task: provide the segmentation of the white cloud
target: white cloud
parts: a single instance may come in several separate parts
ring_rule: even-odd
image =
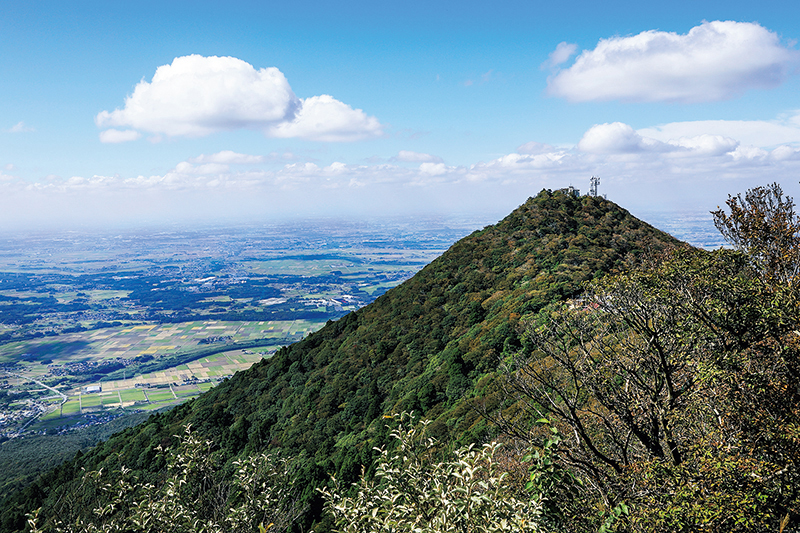
[[[264,162],[265,158],[259,155],[252,155],[237,153],[229,150],[225,150],[210,155],[202,154],[199,156],[187,160],[192,163],[211,163],[234,164],[255,164]]]
[[[562,42],[557,45],[555,50],[549,55],[549,59],[543,63],[540,68],[542,69],[553,68],[558,66],[569,60],[570,57],[576,53],[578,46],[573,43]]]
[[[344,163],[340,162],[332,162],[329,166],[325,168],[326,171],[333,174],[342,174],[346,173],[348,169],[348,165]]]
[[[761,148],[753,146],[737,146],[735,150],[731,151],[729,154],[734,161],[738,162],[742,161],[746,162],[755,163],[760,162],[767,159],[769,152]]]
[[[708,134],[734,138],[746,145],[769,147],[789,143],[800,143],[800,113],[795,112],[790,115],[773,120],[755,120],[751,121],[739,120],[714,120],[675,122],[638,130],[641,135],[664,141],[685,137],[691,137]]]
[[[420,164],[419,169],[420,174],[430,176],[439,176],[444,174],[448,172],[448,167],[443,163],[433,163],[428,162]]]
[[[328,95],[322,95],[305,99],[293,120],[281,122],[270,127],[267,131],[268,136],[283,138],[298,137],[310,140],[329,142],[353,141],[382,136],[382,126],[376,118],[367,115],[360,109],[354,109]]]
[[[684,148],[691,153],[696,155],[719,156],[730,153],[737,149],[740,143],[737,140],[719,135],[706,134],[702,134],[694,137],[684,137],[669,140],[669,144],[676,147]]]
[[[636,153],[646,151],[669,151],[669,147],[663,143],[656,140],[642,137],[630,125],[618,122],[595,125],[589,129],[578,143],[578,149],[586,153],[606,154]]]
[[[100,132],[99,138],[102,143],[118,143],[134,141],[140,138],[141,134],[134,130],[118,130],[113,128]]]
[[[783,145],[774,149],[769,155],[776,161],[800,160],[800,149],[785,145]]]
[[[616,122],[592,126],[583,136],[577,145],[577,149],[585,153],[594,154],[617,155],[623,155],[663,153],[670,157],[697,157],[701,156],[714,157],[734,153],[740,146],[740,142],[733,138],[705,133],[694,136],[684,136],[677,138],[665,138],[661,140],[648,137],[625,123]]]
[[[337,161],[325,165],[304,161],[286,163],[277,170],[264,170],[252,165],[272,164],[289,158],[245,154],[229,151],[200,155],[180,162],[166,174],[124,178],[113,176],[72,177],[66,180],[49,180],[32,184],[19,178],[4,176],[8,184],[18,188],[65,192],[83,190],[103,191],[114,195],[115,191],[148,190],[181,191],[226,190],[251,196],[254,191],[264,194],[271,190],[295,190],[310,193],[314,188],[343,189],[355,187],[369,191],[388,187],[396,192],[405,187],[472,187],[479,183],[503,187],[514,183],[523,188],[526,183],[558,188],[565,182],[580,183],[582,179],[597,173],[610,182],[667,182],[692,176],[693,185],[728,177],[760,177],[767,168],[771,179],[793,175],[800,167],[800,148],[782,145],[770,151],[724,136],[704,134],[661,141],[642,135],[625,123],[596,124],[588,129],[573,149],[564,149],[537,142],[524,143],[514,152],[466,166],[449,166],[430,154],[407,151],[401,152],[394,159],[400,163],[419,162],[418,168],[389,163],[355,165]],[[251,166],[246,170],[233,169],[234,164]]]
[[[252,217],[338,214],[348,216],[447,211],[493,210],[503,215],[543,188],[555,189],[572,184],[586,191],[590,175],[602,177],[601,191],[626,208],[681,209],[688,207],[707,211],[724,201],[725,194],[742,192],[753,186],[777,180],[795,197],[800,169],[800,147],[787,144],[764,148],[730,136],[701,131],[694,135],[655,139],[621,122],[593,125],[571,149],[535,142],[523,143],[516,151],[463,166],[449,166],[433,155],[405,150],[392,159],[354,165],[334,158],[324,162],[301,160],[293,154],[250,155],[229,150],[188,158],[164,173],[126,177],[117,175],[30,180],[30,176],[15,176],[0,172],[0,222],[37,221],[45,211],[59,225],[64,217],[90,219],[103,213],[108,221],[124,215],[137,221],[143,212],[164,219],[206,216]]]
[[[251,127],[256,128],[291,118],[299,106],[299,101],[292,91],[284,75],[276,68],[265,68],[257,70],[251,65],[237,58],[191,55],[175,58],[171,64],[158,67],[151,82],[140,81],[131,95],[126,98],[124,108],[99,113],[95,119],[98,126],[124,126],[172,136],[203,136],[217,131]]]
[[[633,36],[602,39],[594,49],[582,52],[571,67],[558,73],[548,81],[548,93],[574,101],[589,101],[602,100],[695,102],[724,100],[736,96],[749,89],[774,87],[782,83],[798,60],[798,52],[781,44],[778,35],[755,23],[745,23],[730,21],[704,22],[684,34],[651,30]]]
[[[268,136],[283,137],[296,137],[321,141],[349,141],[382,135],[382,129],[378,120],[327,95],[316,96],[302,100],[295,95],[282,72],[274,67],[256,70],[252,65],[234,57],[207,57],[191,55],[175,58],[171,64],[158,67],[151,81],[141,80],[125,101],[125,107],[111,111],[102,111],[94,119],[99,128],[122,127],[153,133],[157,140],[160,135],[198,137],[221,131],[245,128],[263,130]]]
[[[404,150],[400,150],[397,156],[393,157],[392,160],[396,161],[416,163],[428,162],[429,163],[441,163],[443,162],[442,158],[430,154]]]
[[[12,133],[31,132],[35,131],[35,128],[28,126],[22,121],[20,121],[8,130],[8,132]]]

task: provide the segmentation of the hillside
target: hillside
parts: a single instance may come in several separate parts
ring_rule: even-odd
[[[123,464],[147,477],[165,464],[154,447],[165,444],[187,423],[220,446],[217,453],[224,461],[272,447],[301,460],[309,522],[320,517],[319,499],[313,488],[324,483],[332,472],[342,481],[354,480],[376,455],[372,448],[386,438],[382,415],[412,410],[431,420],[432,434],[449,441],[476,442],[496,432],[473,408],[478,403],[499,404],[501,398],[494,392],[493,379],[500,356],[521,347],[518,324],[523,317],[535,313],[548,304],[578,295],[584,282],[623,269],[643,254],[679,244],[675,239],[641,221],[613,203],[598,197],[577,197],[558,191],[543,191],[499,222],[463,239],[413,277],[360,310],[353,312],[222,384],[197,399],[121,433],[82,456],[41,477],[36,483],[5,501],[2,510],[2,531],[22,530],[24,513],[43,505],[43,515],[64,511],[58,497],[75,482],[82,467],[114,469]]]

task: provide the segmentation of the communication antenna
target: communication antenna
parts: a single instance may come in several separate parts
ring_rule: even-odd
[[[596,176],[592,176],[590,179],[590,196],[597,197],[598,195],[598,186],[600,182],[600,178]]]

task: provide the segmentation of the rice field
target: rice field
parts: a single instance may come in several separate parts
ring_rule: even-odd
[[[204,321],[161,325],[153,324],[143,324],[60,335],[56,338],[44,338],[6,344],[0,347],[0,363],[16,363],[25,366],[25,376],[46,376],[49,364],[60,365],[119,359],[131,359],[143,356],[157,357],[197,348],[203,340],[213,337],[228,337],[235,342],[245,342],[260,339],[282,339],[289,335],[306,335],[320,328],[325,322],[318,320],[298,320],[283,321],[238,322]],[[51,361],[48,365],[35,364],[42,360]]]
[[[57,341],[50,339],[41,339],[0,347],[0,363],[4,358],[16,359],[26,377],[43,380],[52,379],[52,370],[60,366],[84,362],[132,358],[149,354],[155,359],[175,352],[201,346],[199,341],[211,337],[228,337],[237,342],[268,338],[283,339],[289,334],[305,335],[321,327],[321,322],[295,320],[234,323],[213,321],[160,325],[145,324],[91,331],[62,337]],[[50,412],[41,418],[42,423],[48,424],[75,416],[121,409],[129,411],[141,410],[148,411],[177,404],[210,390],[214,385],[273,353],[281,346],[277,344],[258,348],[231,350],[211,355],[161,371],[144,374],[135,374],[120,380],[92,382],[84,382],[70,390],[60,389],[69,399],[62,407],[59,399],[53,399]],[[100,392],[86,392],[86,386],[100,386]],[[46,366],[35,361],[43,358],[53,361]],[[30,362],[18,356],[23,354],[33,354]],[[16,382],[25,382],[17,378],[9,378]]]

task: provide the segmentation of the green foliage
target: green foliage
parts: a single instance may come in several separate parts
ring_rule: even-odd
[[[469,531],[540,530],[602,532],[700,531],[713,532],[789,531],[800,523],[800,309],[798,222],[791,202],[775,184],[728,200],[729,213],[715,212],[716,224],[737,249],[708,252],[681,247],[663,252],[673,242],[606,201],[544,191],[498,224],[465,238],[403,285],[202,396],[114,439],[42,478],[13,504],[43,502],[40,518],[48,525],[67,508],[73,510],[69,525],[138,528],[142,508],[149,518],[170,515],[185,528],[233,528],[230,516],[251,519],[243,528],[266,529],[273,500],[258,500],[270,491],[233,471],[254,471],[262,462],[243,459],[277,447],[294,458],[290,477],[304,491],[289,507],[310,509],[297,528],[317,523],[317,531]],[[479,413],[498,421],[510,440],[529,437],[531,416],[549,418],[531,431],[538,446],[530,453],[526,488],[511,478],[495,444],[477,447],[497,434]],[[210,454],[162,456],[160,449],[179,426],[188,422],[220,447]],[[426,421],[414,427],[386,430],[382,413],[419,409]],[[94,472],[123,471],[121,478],[75,477],[81,467]],[[508,366],[509,381],[498,380],[499,360]],[[237,481],[220,492],[222,472]],[[583,294],[567,306],[558,302]],[[326,507],[334,518],[321,518]]]
[[[408,415],[401,415],[399,427],[390,434],[397,442],[392,450],[381,448],[374,478],[370,480],[365,476],[354,486],[356,495],[346,496],[347,488],[334,479],[332,489],[322,489],[327,508],[335,517],[336,531],[340,533],[466,533],[533,532],[542,531],[539,522],[541,500],[514,491],[495,455],[500,445],[494,442],[480,447],[473,445],[457,449],[442,460],[437,458],[438,441],[425,435],[428,424],[424,423],[417,428],[403,426],[410,421]]]
[[[766,187],[757,187],[746,192],[745,196],[729,196],[727,203],[730,214],[721,209],[713,212],[716,226],[729,243],[750,258],[754,266],[762,278],[783,283],[795,280],[800,273],[800,221],[794,211],[794,203],[792,198],[783,196],[782,188],[776,183]]]
[[[796,237],[798,227],[790,199],[781,198],[779,187],[758,189],[729,202],[733,215],[715,214],[739,251],[676,250],[655,259],[644,267],[593,282],[580,306],[552,311],[529,322],[509,383],[533,413],[546,413],[559,429],[577,438],[555,442],[553,456],[584,480],[585,516],[599,510],[597,525],[603,531],[621,527],[630,531],[746,531],[783,530],[800,522],[800,337],[800,294],[796,280],[796,250],[785,244]]]
[[[43,530],[39,525],[39,510],[27,516],[30,533],[49,531],[60,533],[136,532],[149,533],[190,532],[199,533],[252,532],[264,526],[274,532],[287,531],[299,513],[288,462],[273,455],[263,454],[235,462],[231,483],[222,482],[212,454],[212,443],[201,439],[187,429],[177,444],[166,452],[166,477],[159,483],[144,482],[123,466],[119,472],[110,473],[101,469],[85,473],[79,490],[71,495],[75,503],[92,506],[92,517],[79,516],[66,520],[56,519]]]
[[[314,488],[324,486],[332,473],[344,485],[356,481],[365,466],[368,470],[379,455],[375,450],[391,442],[381,415],[413,410],[430,420],[429,436],[462,445],[489,440],[498,432],[482,415],[514,401],[500,390],[498,362],[519,350],[526,341],[519,335],[521,322],[548,305],[580,294],[586,281],[596,278],[598,272],[620,272],[644,254],[678,243],[605,199],[543,191],[498,223],[464,238],[411,279],[384,294],[373,303],[334,322],[199,397],[149,421],[141,427],[113,438],[78,460],[43,476],[27,493],[19,493],[2,506],[2,516],[19,517],[18,510],[42,507],[42,517],[57,514],[63,494],[75,488],[74,471],[128,467],[141,478],[153,478],[159,465],[155,448],[190,423],[202,437],[218,443],[220,460],[229,468],[233,460],[274,447],[297,459],[301,482],[309,489],[302,495],[303,508],[309,508],[302,525],[308,529],[321,517],[322,500]],[[8,530],[21,530],[23,523],[9,518]],[[314,529],[320,533],[327,527],[318,523]]]
[[[543,418],[536,422],[547,430],[541,448],[533,450],[524,456],[522,461],[528,464],[529,478],[525,486],[535,501],[542,502],[541,523],[550,531],[576,530],[577,523],[581,521],[581,493],[583,486],[582,480],[578,477],[558,458],[556,451],[562,442],[562,437],[558,429],[548,420]]]
[[[59,435],[41,435],[9,440],[0,444],[0,498],[33,482],[40,473],[53,468],[74,457],[76,453],[86,451],[101,441],[126,428],[143,422],[148,416],[143,414],[130,414],[103,424],[91,426]]]

